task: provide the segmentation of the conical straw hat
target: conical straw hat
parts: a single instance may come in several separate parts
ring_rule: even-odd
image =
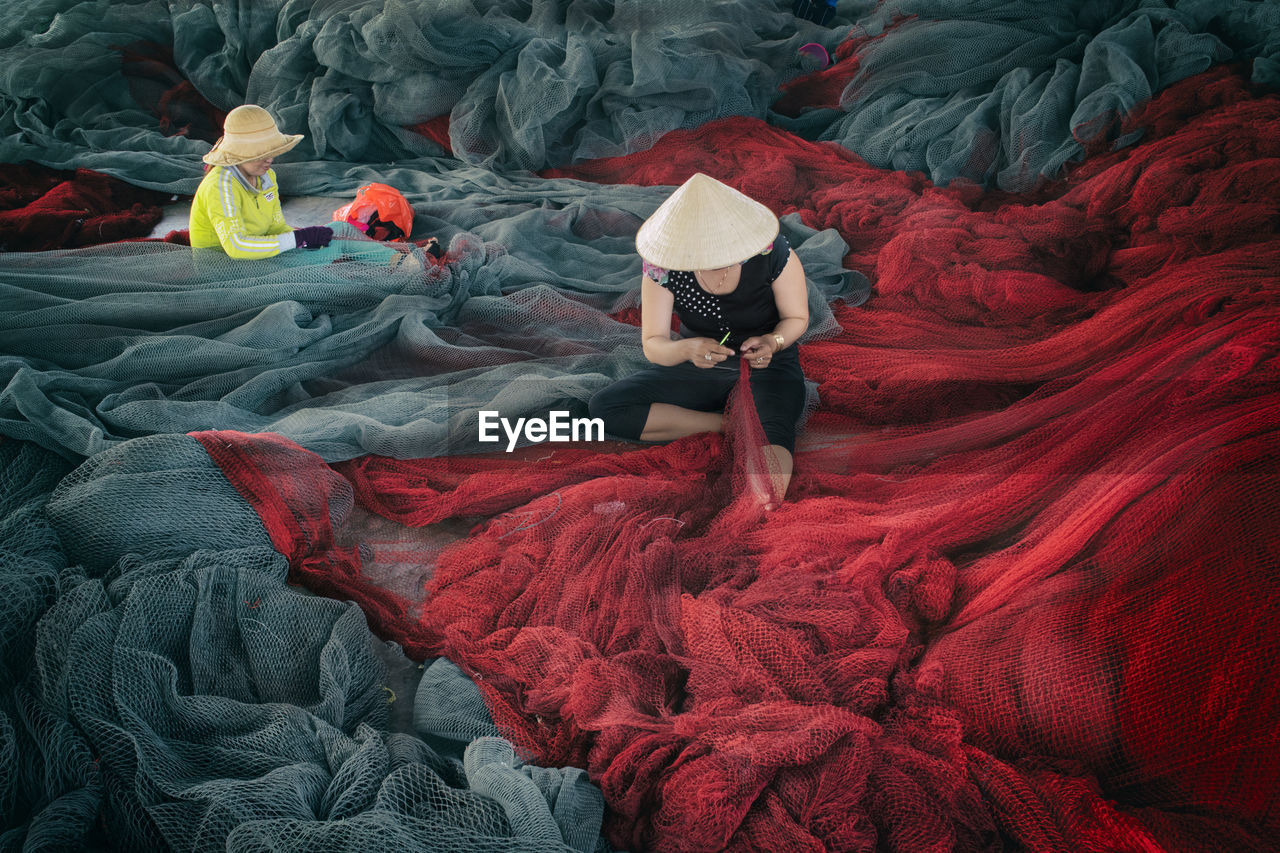
[[[736,190],[702,173],[696,173],[676,190],[640,227],[636,240],[637,251],[645,261],[662,268],[678,270],[717,269],[745,260],[767,249],[779,232],[779,220],[767,207]]]
[[[300,134],[292,135],[280,132],[273,118],[264,108],[256,105],[242,105],[228,112],[224,125],[224,134],[203,158],[204,162],[211,165],[229,166],[277,156],[290,150],[304,137]]]

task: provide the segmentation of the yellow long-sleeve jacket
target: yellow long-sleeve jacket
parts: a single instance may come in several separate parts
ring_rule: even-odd
[[[222,248],[230,257],[248,259],[272,257],[294,247],[293,230],[284,220],[275,173],[269,169],[260,180],[257,188],[250,188],[253,179],[243,179],[233,167],[215,166],[208,171],[198,188],[191,206],[189,226],[192,248]]]

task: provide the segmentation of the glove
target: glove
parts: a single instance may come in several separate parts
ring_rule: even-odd
[[[326,226],[311,226],[293,230],[297,248],[318,248],[328,246],[333,238],[334,231]]]

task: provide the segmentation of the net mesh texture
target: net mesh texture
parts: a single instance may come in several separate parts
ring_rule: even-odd
[[[1275,6],[1264,4],[841,3],[831,30],[791,18],[782,4],[719,4],[467,3],[104,4],[30,3],[2,24],[0,159],[95,172],[12,171],[10,247],[60,251],[0,254],[0,650],[0,845],[3,849],[466,850],[1274,850],[1280,837],[1276,622],[1280,167]],[[786,502],[767,514],[754,493],[771,469],[745,381],[726,414],[726,432],[657,445],[527,443],[510,453],[478,441],[477,412],[582,414],[592,392],[640,367],[634,231],[668,192],[696,170],[724,180],[773,208],[807,270],[813,325],[800,350],[811,393]],[[94,243],[74,221],[127,213],[145,226],[149,191],[191,192],[222,112],[248,96],[309,139],[277,170],[288,193],[348,193],[372,179],[398,187],[415,204],[415,239],[438,235],[449,251],[437,260],[413,243],[379,244],[341,227],[333,246],[248,265],[162,241]],[[795,48],[816,39],[835,56],[831,67],[803,76]],[[61,212],[41,232],[20,230],[45,206]],[[100,206],[59,201],[64,183]]]

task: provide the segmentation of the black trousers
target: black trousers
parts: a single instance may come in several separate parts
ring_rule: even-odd
[[[696,411],[723,411],[728,398],[739,377],[739,356],[735,355],[712,368],[700,368],[686,361],[674,366],[652,366],[603,388],[589,402],[590,415],[603,419],[606,432],[620,438],[639,439],[653,403],[665,403]],[[754,403],[769,443],[794,451],[797,423],[802,415],[805,401],[805,382],[796,347],[790,347],[775,354],[768,368],[750,370],[750,381]]]

